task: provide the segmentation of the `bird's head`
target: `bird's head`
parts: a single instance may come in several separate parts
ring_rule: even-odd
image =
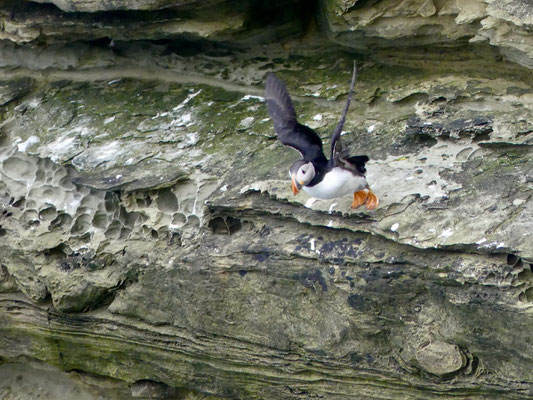
[[[290,167],[290,174],[292,181],[292,189],[295,196],[298,192],[314,178],[316,173],[315,168],[312,162],[308,162],[303,160],[298,160]]]

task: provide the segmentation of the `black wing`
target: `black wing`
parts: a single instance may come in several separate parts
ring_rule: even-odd
[[[360,156],[356,156],[348,157],[345,160],[358,170],[358,172],[363,175],[366,173],[365,163],[369,161],[369,160],[368,156],[364,155]]]
[[[317,133],[310,128],[297,122],[296,114],[293,107],[289,94],[283,82],[271,73],[267,77],[265,95],[269,113],[274,125],[275,130],[280,141],[285,145],[292,147],[300,152],[304,160],[325,160],[321,140]]]
[[[331,143],[331,155],[330,162],[332,163],[336,162],[334,160],[337,154],[341,152],[340,148],[340,144],[339,140],[341,135],[342,130],[351,101],[352,96],[355,82],[357,75],[357,70],[355,62],[354,63],[353,71],[350,89],[345,107],[343,113],[339,122],[336,127],[332,136]],[[335,149],[338,145],[339,149]]]

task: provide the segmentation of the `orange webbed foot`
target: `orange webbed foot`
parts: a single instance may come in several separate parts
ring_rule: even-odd
[[[368,202],[367,197],[368,199],[368,194],[369,194],[367,190],[361,190],[363,191],[354,192],[353,196],[354,196],[353,202],[352,203],[351,208],[357,208],[364,204]]]
[[[367,209],[372,210],[373,210],[377,208],[379,204],[379,200],[377,196],[369,189],[368,190],[368,195],[366,199],[365,206],[366,204]]]

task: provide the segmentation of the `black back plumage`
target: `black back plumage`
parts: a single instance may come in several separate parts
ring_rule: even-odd
[[[365,163],[369,161],[369,157],[365,155],[361,155],[363,156],[353,156],[345,158],[346,161],[356,168],[359,173],[363,175],[366,173]]]

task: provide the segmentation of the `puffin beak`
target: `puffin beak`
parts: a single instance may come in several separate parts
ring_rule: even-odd
[[[292,190],[294,195],[297,195],[299,192],[301,187],[296,180],[297,179],[293,176],[291,177],[292,181]]]

